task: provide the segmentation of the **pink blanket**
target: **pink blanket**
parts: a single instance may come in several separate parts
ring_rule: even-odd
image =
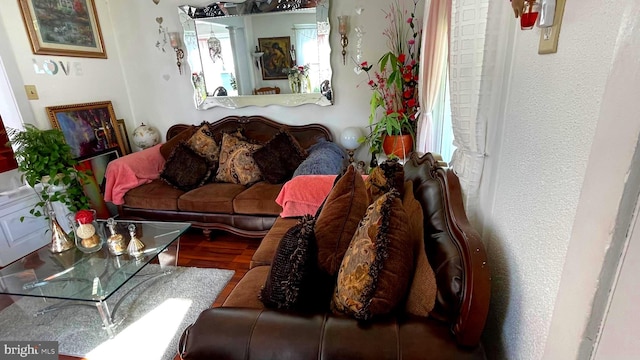
[[[336,177],[336,175],[299,175],[285,183],[275,201],[284,209],[279,216],[284,217],[298,217],[307,214],[314,215],[331,190]],[[362,179],[366,179],[366,174]]]
[[[109,163],[106,170],[105,200],[119,206],[124,203],[124,196],[128,190],[144,184],[149,183],[153,180],[159,178],[159,175],[164,166],[165,160],[160,151],[161,143],[153,147],[121,157]]]

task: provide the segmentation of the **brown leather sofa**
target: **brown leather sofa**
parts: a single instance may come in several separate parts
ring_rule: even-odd
[[[247,187],[242,185],[226,183],[211,183],[187,192],[176,189],[158,179],[130,190],[124,196],[125,203],[119,207],[119,213],[122,218],[164,221],[181,221],[190,222],[193,227],[201,228],[207,237],[212,229],[223,230],[244,236],[262,238],[272,226],[282,210],[275,200],[284,184],[272,184],[262,181]],[[288,130],[296,139],[303,148],[307,149],[322,139],[332,141],[332,135],[327,127],[317,124],[294,126],[281,124],[261,116],[229,116],[213,123],[211,127],[213,133],[233,132],[241,128],[244,136],[259,143],[265,143],[282,129]],[[178,124],[168,129],[166,136],[167,144],[177,143],[181,140],[186,140],[198,126]]]
[[[240,281],[221,307],[205,310],[193,324],[185,330],[179,344],[179,352],[183,360],[204,359],[457,359],[485,359],[485,354],[480,339],[484,328],[490,300],[490,272],[484,247],[477,232],[470,226],[463,207],[460,184],[456,175],[429,153],[420,158],[414,154],[404,167],[406,180],[413,180],[415,197],[420,201],[424,212],[424,239],[427,256],[435,273],[438,290],[435,307],[429,318],[414,317],[401,314],[367,322],[359,322],[355,319],[332,314],[328,312],[308,314],[265,309],[257,297],[260,287],[264,284],[270,268],[266,263],[274,255],[278,240],[294,220],[280,218],[262,242],[253,259],[252,268]]]

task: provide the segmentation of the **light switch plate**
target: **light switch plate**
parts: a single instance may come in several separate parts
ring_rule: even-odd
[[[38,100],[39,98],[36,87],[35,85],[24,85],[28,100]]]
[[[554,20],[552,26],[547,28],[541,28],[540,40],[538,54],[545,54],[556,53],[557,51],[559,36],[566,0],[556,0],[556,6]]]

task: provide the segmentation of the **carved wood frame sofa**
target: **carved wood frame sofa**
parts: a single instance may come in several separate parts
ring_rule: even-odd
[[[157,179],[128,191],[124,197],[124,203],[118,207],[121,218],[163,221],[183,221],[191,223],[193,227],[203,229],[206,236],[214,229],[249,237],[262,238],[272,226],[282,210],[275,200],[283,184],[272,184],[262,181],[248,187],[225,183],[210,183],[186,193],[168,185],[161,180]],[[262,116],[229,116],[210,124],[210,128],[213,133],[232,133],[240,129],[247,139],[263,144],[273,138],[280,130],[286,130],[295,138],[302,148],[307,149],[322,140],[332,141],[333,137],[329,129],[319,124],[297,126],[281,124]],[[184,140],[193,133],[185,130],[195,131],[199,126],[179,124],[169,128],[166,135],[167,145]],[[196,210],[180,206],[190,202],[179,200],[184,198],[190,195],[190,200]]]

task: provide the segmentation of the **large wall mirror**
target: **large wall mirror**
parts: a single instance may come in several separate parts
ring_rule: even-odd
[[[218,106],[233,108],[274,105],[291,106],[310,104],[325,106],[333,104],[332,73],[330,62],[330,50],[329,0],[266,0],[262,1],[248,0],[237,0],[226,3],[214,3],[202,9],[185,5],[178,8],[184,34],[185,59],[189,64],[196,108],[203,110]]]

